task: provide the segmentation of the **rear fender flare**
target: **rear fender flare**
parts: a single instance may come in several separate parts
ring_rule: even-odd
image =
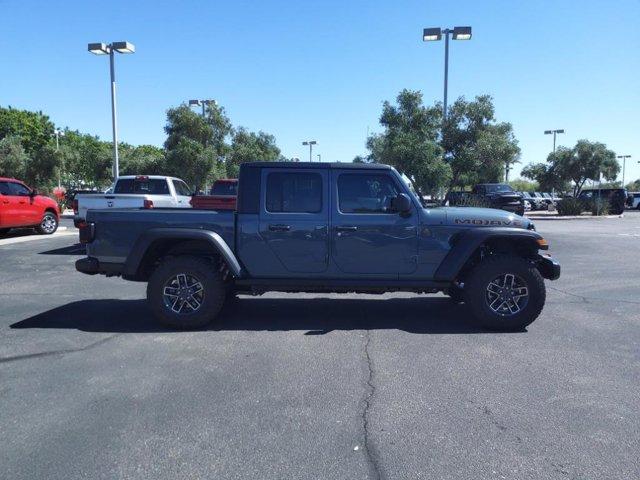
[[[523,242],[530,243],[532,248],[536,250],[543,248],[538,243],[543,237],[535,231],[522,229],[499,227],[477,227],[465,230],[452,238],[453,246],[444,259],[436,271],[434,276],[434,280],[439,281],[454,281],[471,256],[475,253],[480,246],[492,240],[503,240],[515,242]]]
[[[126,260],[123,274],[126,276],[135,277],[149,247],[157,240],[197,240],[206,242],[214,248],[220,255],[225,262],[234,277],[238,278],[242,276],[242,268],[237,258],[229,246],[221,236],[215,232],[197,229],[169,228],[154,228],[144,232],[136,241]]]

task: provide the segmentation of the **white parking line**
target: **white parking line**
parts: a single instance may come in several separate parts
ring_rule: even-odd
[[[51,235],[41,235],[35,234],[9,238],[0,239],[0,246],[5,245],[27,242],[31,241],[48,239],[53,238],[57,238],[63,236],[77,236],[78,232],[74,229],[69,231],[67,227],[59,227],[57,232]]]

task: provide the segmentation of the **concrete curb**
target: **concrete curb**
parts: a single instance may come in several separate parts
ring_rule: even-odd
[[[586,216],[554,216],[546,215],[542,216],[528,215],[525,217],[532,220],[553,220],[557,221],[562,220],[594,220],[607,219],[624,218],[624,214],[622,215],[617,215],[595,216],[590,215]]]

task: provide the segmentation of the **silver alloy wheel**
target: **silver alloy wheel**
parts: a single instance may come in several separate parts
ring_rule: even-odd
[[[522,311],[527,305],[529,298],[529,294],[527,286],[523,279],[516,275],[507,273],[497,277],[489,283],[486,289],[485,299],[488,307],[495,313],[501,316],[510,316],[515,315]]]
[[[53,232],[56,229],[57,223],[56,219],[52,214],[48,213],[43,218],[40,226],[41,226],[42,231],[43,231],[48,234]]]
[[[199,310],[204,300],[204,287],[198,278],[190,274],[182,273],[170,278],[165,284],[163,288],[163,299],[166,307],[176,314],[190,314]]]

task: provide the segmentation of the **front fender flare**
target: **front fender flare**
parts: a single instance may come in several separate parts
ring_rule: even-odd
[[[454,244],[436,271],[434,276],[434,280],[439,281],[454,281],[462,269],[467,261],[481,245],[490,240],[503,239],[514,241],[521,241],[530,242],[533,248],[538,249],[544,248],[538,244],[538,240],[542,240],[543,236],[532,230],[519,229],[504,227],[478,227],[474,228],[470,228],[458,234],[452,240]]]
[[[148,249],[155,241],[160,240],[174,239],[179,240],[199,240],[204,241],[211,245],[223,258],[232,274],[237,278],[242,277],[242,268],[237,258],[229,246],[221,236],[215,232],[206,230],[178,228],[153,228],[144,232],[136,241],[126,260],[123,274],[126,276],[134,277],[137,273],[141,263]]]

